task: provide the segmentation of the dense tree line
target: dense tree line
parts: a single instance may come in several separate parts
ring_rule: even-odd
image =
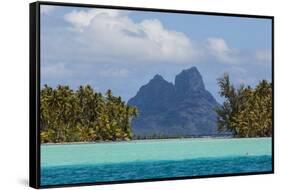
[[[132,138],[131,119],[137,115],[137,109],[128,105],[119,97],[114,97],[110,89],[108,90],[105,95],[94,91],[89,85],[85,86],[81,86],[75,91],[68,86],[62,86],[60,85],[56,88],[52,88],[46,85],[41,89],[40,108],[40,122],[41,142],[44,143],[76,142],[81,141],[85,141],[128,140]]]
[[[225,74],[223,77],[218,79],[218,83],[220,88],[220,95],[225,98],[223,105],[217,108],[216,111],[218,115],[217,122],[219,131],[228,131],[232,132],[235,137],[267,137],[272,136],[272,84],[264,80],[260,81],[255,88],[248,86],[241,85],[239,88],[235,88],[233,84],[231,84],[228,74]]]

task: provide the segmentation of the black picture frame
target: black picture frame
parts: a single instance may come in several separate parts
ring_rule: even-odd
[[[29,136],[29,186],[35,188],[45,188],[64,187],[96,185],[129,183],[174,180],[179,180],[199,178],[210,178],[217,177],[238,176],[252,175],[265,174],[274,174],[274,16],[240,14],[196,11],[181,10],[161,9],[151,8],[133,7],[101,5],[85,4],[72,3],[50,2],[40,1],[40,2],[29,3],[29,33],[30,43],[29,48],[30,69],[29,78],[30,76],[29,85]],[[233,17],[258,18],[267,19],[271,20],[272,32],[272,79],[271,77],[273,87],[272,92],[272,121],[273,125],[272,132],[272,171],[262,172],[255,172],[236,174],[205,175],[201,176],[174,177],[170,178],[147,179],[137,180],[112,181],[108,182],[81,183],[75,184],[66,184],[42,186],[40,184],[40,5],[50,5],[61,6],[76,7],[99,8],[104,8],[124,10],[157,12],[174,13],[179,13],[199,15],[211,15]]]

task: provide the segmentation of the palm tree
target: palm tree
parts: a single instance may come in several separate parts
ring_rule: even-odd
[[[249,86],[245,88],[242,84],[237,90],[230,82],[229,77],[226,73],[223,77],[218,79],[218,83],[220,87],[220,95],[226,99],[223,103],[223,105],[216,108],[217,116],[218,114],[217,122],[219,131],[232,131],[235,137],[263,137],[272,135],[272,85],[265,80],[261,81],[254,89]]]
[[[131,125],[131,118],[137,116],[137,109],[127,105],[120,97],[115,97],[110,89],[104,96],[100,93],[95,92],[92,87],[88,85],[79,87],[75,92],[68,86],[59,85],[54,89],[45,85],[41,91],[40,108],[41,113],[40,117],[41,129],[41,142],[61,142],[84,141],[107,140],[127,140],[132,138]]]

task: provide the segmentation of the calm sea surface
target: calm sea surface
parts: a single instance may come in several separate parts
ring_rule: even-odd
[[[206,175],[242,173],[272,171],[271,154],[271,138],[218,139],[208,139],[200,138],[198,139],[180,139],[158,140],[144,140],[124,142],[119,142],[59,145],[41,145],[41,186],[50,185],[99,182],[112,181],[175,177]]]

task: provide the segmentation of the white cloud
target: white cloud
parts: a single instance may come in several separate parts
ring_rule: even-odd
[[[40,8],[40,12],[41,14],[45,14],[48,15],[49,14],[56,9],[56,6],[48,5],[41,5]]]
[[[218,61],[225,63],[235,63],[239,62],[239,53],[238,51],[234,49],[229,47],[223,38],[208,38],[207,41],[207,50],[209,54],[217,58]]]
[[[99,15],[104,15],[102,14],[112,17],[116,17],[121,13],[117,10],[103,9],[92,9],[88,11],[77,11],[75,10],[70,13],[69,13],[64,16],[65,20],[71,23],[77,27],[86,27],[90,25],[92,19]]]
[[[150,63],[181,63],[186,64],[190,63],[194,64],[206,61],[215,62],[222,64],[245,64],[268,63],[271,59],[271,51],[263,50],[259,51],[255,50],[246,50],[236,49],[229,45],[225,39],[221,37],[211,37],[206,39],[204,43],[191,40],[185,33],[168,29],[157,19],[145,19],[137,22],[130,18],[130,12],[110,9],[93,9],[81,10],[74,10],[65,14],[63,18],[67,23],[61,27],[50,30],[46,33],[42,33],[42,46],[49,52],[42,55],[43,60],[53,60],[66,63],[72,62],[77,63],[113,63],[130,64],[139,63],[143,64]],[[50,6],[46,6],[46,12],[50,11]],[[44,5],[41,10],[44,11]]]
[[[87,47],[89,52],[93,57],[100,56],[106,57],[109,59],[120,59],[124,61],[128,61],[128,57],[133,62],[141,61],[154,62],[188,63],[188,62],[193,61],[198,57],[198,53],[195,49],[190,39],[183,33],[166,29],[158,19],[151,19],[143,20],[140,22],[135,22],[127,16],[126,12],[122,11],[122,15],[118,10],[93,9],[88,11],[73,11],[65,15],[65,20],[72,24],[74,31],[79,39],[79,42]]]
[[[236,49],[229,46],[223,38],[208,38],[204,56],[208,58],[211,56],[215,57],[219,62],[227,64],[259,64],[261,63],[266,64],[270,64],[271,62],[271,50],[267,49],[263,50],[246,50]]]

